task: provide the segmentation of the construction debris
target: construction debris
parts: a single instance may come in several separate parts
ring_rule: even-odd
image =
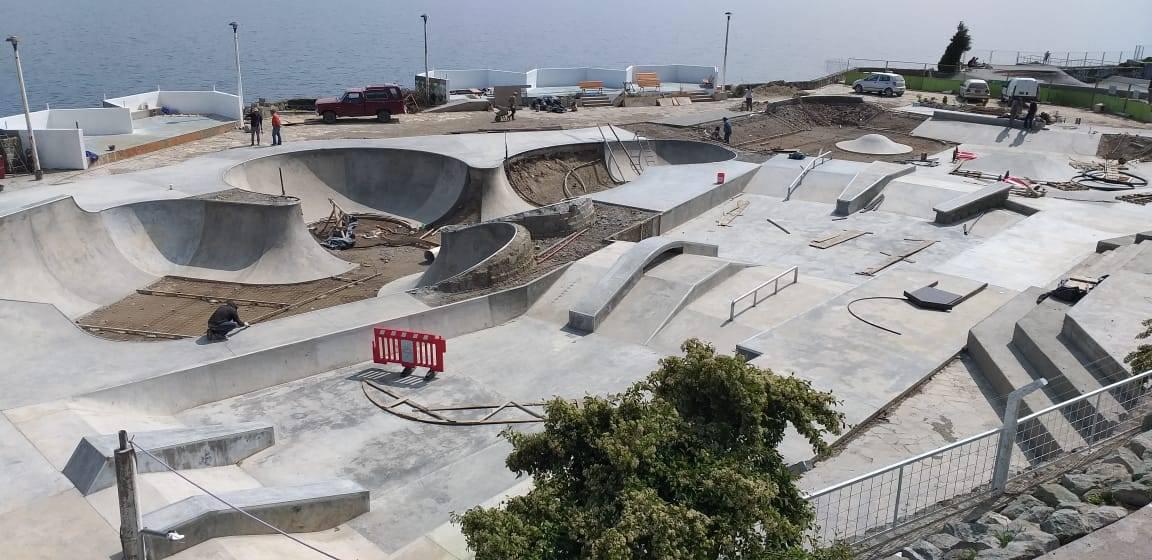
[[[733,208],[726,211],[717,222],[719,226],[730,226],[733,221],[744,213],[745,209],[749,206],[750,202],[745,199],[743,199],[736,202],[735,206]]]
[[[521,404],[514,401],[509,401],[500,405],[469,405],[445,407],[431,407],[425,406],[408,397],[402,397],[376,381],[369,379],[362,379],[362,388],[364,395],[378,408],[396,416],[412,421],[431,424],[451,426],[473,426],[507,424],[534,423],[543,422],[545,417],[542,413],[543,402]],[[527,416],[519,418],[500,419],[494,418],[500,413],[518,411]],[[491,411],[481,418],[453,418],[473,411]],[[381,393],[393,399],[391,402],[382,402],[375,394]],[[409,407],[420,415],[402,412],[398,409],[403,406]]]
[[[768,217],[767,221],[785,233],[790,235],[790,231],[785,228],[778,223],[769,218]]]
[[[1140,205],[1146,205],[1152,202],[1152,194],[1129,194],[1127,195],[1123,195],[1116,197],[1116,199],[1122,201]]]
[[[845,230],[840,233],[829,236],[824,238],[816,239],[810,242],[808,246],[820,249],[827,249],[840,244],[864,235],[871,234],[872,232],[853,230]]]

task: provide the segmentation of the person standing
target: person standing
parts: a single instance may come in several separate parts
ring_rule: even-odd
[[[271,113],[272,141],[272,146],[282,145],[281,129],[282,123],[281,118],[276,110],[272,110]]]
[[[250,121],[251,137],[251,146],[255,146],[261,143],[261,132],[263,118],[259,108],[254,106],[248,116]]]
[[[745,90],[745,111],[752,111],[753,107],[753,96],[751,86]]]
[[[1027,111],[1024,120],[1024,128],[1029,131],[1033,130],[1035,118],[1038,110],[1038,106],[1035,100],[1031,100],[1028,105]]]
[[[732,127],[730,122],[728,118],[724,117],[722,120],[722,125],[723,139],[724,143],[729,144],[732,133]]]
[[[1014,121],[1019,118],[1023,108],[1023,102],[1021,98],[1017,97],[1013,97],[1011,101],[1010,107],[1009,126],[1010,128],[1014,126]]]
[[[517,96],[518,92],[514,92],[511,96],[510,94],[508,101],[510,114],[510,120],[515,120],[515,116],[517,108]]]

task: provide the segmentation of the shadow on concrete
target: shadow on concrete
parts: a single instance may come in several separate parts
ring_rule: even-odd
[[[419,368],[408,375],[403,375],[400,366],[395,366],[397,370],[388,370],[377,367],[372,367],[361,370],[346,378],[351,381],[363,381],[370,380],[382,385],[399,388],[418,389],[427,385],[432,381],[424,379],[424,368]]]

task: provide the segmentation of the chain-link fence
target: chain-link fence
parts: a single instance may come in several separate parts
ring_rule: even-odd
[[[891,531],[939,510],[1002,491],[1005,482],[1078,454],[1086,456],[1099,446],[1139,428],[1142,416],[1152,409],[1152,370],[1102,388],[1015,420],[1011,405],[1005,415],[1005,427],[981,433],[813,493],[808,497],[815,514],[817,541],[826,544],[841,542],[850,544]],[[1001,438],[1006,430],[1014,432],[1015,438]]]

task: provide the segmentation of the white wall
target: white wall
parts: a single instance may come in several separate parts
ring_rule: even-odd
[[[160,91],[149,92],[104,100],[104,104],[127,108],[133,111],[137,111],[156,108],[160,107],[159,99]]]
[[[83,109],[50,109],[46,129],[62,129],[77,128],[77,123],[86,135],[132,134],[133,130],[131,114],[131,110],[127,108],[87,108]]]
[[[87,161],[84,155],[84,147],[81,130],[72,129],[34,129],[37,145],[37,151],[42,169],[87,169]],[[22,146],[30,146],[26,131],[20,131]]]
[[[7,130],[26,130],[27,126],[24,114],[18,114],[0,118],[0,128]],[[49,110],[30,112],[31,121],[33,129],[38,129],[47,128],[49,116]]]
[[[469,70],[437,70],[431,71],[432,77],[448,80],[448,89],[452,90],[473,89],[471,88],[482,89],[496,86],[509,85],[514,86],[528,84],[527,73],[487,69],[473,69]]]
[[[680,65],[634,65],[627,68],[629,81],[634,81],[634,75],[638,72],[656,72],[661,82],[692,83],[699,84],[706,78],[715,84],[718,73],[718,68],[710,66]]]
[[[189,114],[215,115],[235,120],[241,119],[238,97],[233,94],[215,91],[161,91],[159,97],[160,106],[165,107],[180,113]]]
[[[528,83],[534,87],[556,87],[575,86],[582,81],[596,80],[603,81],[606,88],[621,89],[627,77],[627,70],[620,70],[583,67],[579,68],[546,68],[530,70],[527,74]]]

